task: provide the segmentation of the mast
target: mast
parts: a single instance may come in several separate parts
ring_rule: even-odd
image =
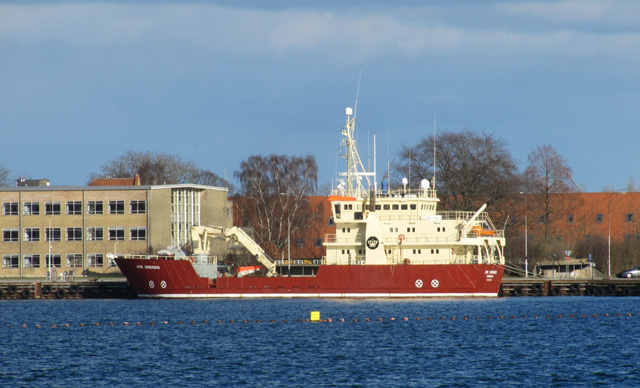
[[[374,174],[365,172],[364,167],[358,153],[354,137],[356,116],[355,111],[348,107],[344,110],[347,117],[345,126],[340,133],[346,137],[341,141],[346,150],[345,156],[347,160],[347,171],[339,174],[346,177],[346,195],[348,196],[365,198],[367,194],[363,184],[363,176],[370,188],[372,186],[368,177]],[[356,101],[356,110],[357,108],[357,99]]]

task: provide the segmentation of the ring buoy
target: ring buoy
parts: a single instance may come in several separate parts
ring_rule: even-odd
[[[549,290],[549,296],[556,296],[560,295],[561,289],[560,291],[560,287],[556,286],[557,287],[551,287]]]
[[[592,286],[588,286],[585,291],[585,294],[588,296],[595,296],[596,292],[596,289]]]
[[[629,288],[626,287],[622,289],[622,292],[623,296],[631,296],[632,292],[632,290],[633,289]]]
[[[30,290],[26,288],[21,291],[21,295],[22,299],[28,299],[30,296]]]
[[[541,292],[542,288],[540,283],[534,283],[533,285],[532,283],[531,289],[532,293],[536,293],[536,294]]]
[[[17,289],[15,285],[10,285],[9,287],[8,285],[7,291],[8,295],[14,295],[17,291]]]
[[[55,293],[55,295],[57,299],[61,299],[63,298],[65,293],[64,289],[60,288],[58,288]]]
[[[400,234],[398,237],[398,239],[401,243],[402,242],[406,239],[405,238],[404,234]]]
[[[405,263],[403,264],[411,264],[411,263],[410,259],[406,258],[405,258],[403,262]]]
[[[604,288],[596,288],[595,291],[595,296],[601,297],[604,296],[605,292]]]
[[[579,292],[580,290],[580,284],[576,283],[572,283],[570,287],[571,292]]]
[[[78,286],[74,284],[69,286],[69,291],[68,289],[69,294],[74,295],[78,292]]]
[[[43,285],[41,291],[43,295],[48,295],[51,291],[51,286],[49,285]]]

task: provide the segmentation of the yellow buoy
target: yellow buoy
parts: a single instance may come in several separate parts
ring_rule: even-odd
[[[315,322],[320,321],[320,312],[318,311],[312,311],[310,315],[310,321]]]

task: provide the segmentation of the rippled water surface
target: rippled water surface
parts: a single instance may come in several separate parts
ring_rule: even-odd
[[[419,387],[494,387],[498,386],[593,387],[625,387],[635,385],[640,357],[640,298],[549,297],[464,300],[182,300],[36,300],[0,302],[0,382],[7,387],[127,386],[132,387],[272,386]],[[322,319],[331,318],[333,322],[297,322],[308,317],[313,310],[320,311]]]

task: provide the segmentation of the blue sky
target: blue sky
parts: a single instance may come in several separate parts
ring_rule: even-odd
[[[377,132],[379,171],[385,169],[388,153],[392,159],[401,144],[410,145],[433,132],[434,115],[440,131],[467,128],[492,133],[504,140],[522,170],[526,167],[528,153],[537,145],[550,144],[569,161],[575,180],[587,191],[625,188],[640,166],[640,1],[253,1],[113,2],[87,1],[0,1],[0,164],[10,169],[13,177],[49,178],[53,184],[81,185],[103,164],[128,150],[172,152],[220,175],[232,177],[241,161],[252,155],[285,154],[314,155],[319,165],[320,183],[331,182],[343,161],[336,158],[345,107],[353,105],[361,73],[358,115],[361,156],[367,157],[366,143]]]

